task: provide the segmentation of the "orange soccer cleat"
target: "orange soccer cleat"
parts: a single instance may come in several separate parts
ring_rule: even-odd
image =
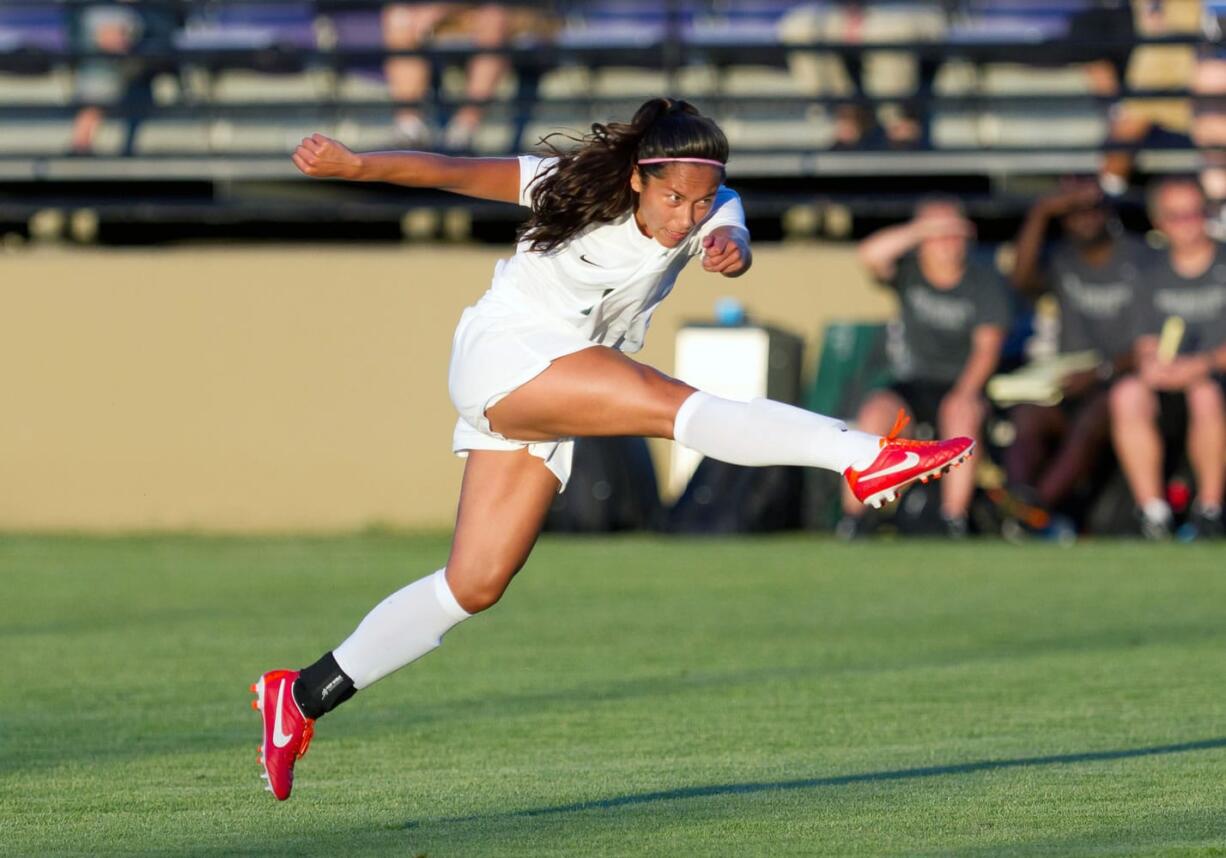
[[[894,501],[903,487],[917,480],[925,483],[931,478],[938,478],[952,467],[956,467],[973,454],[975,443],[971,438],[963,437],[934,441],[917,441],[897,438],[910,419],[900,410],[899,415],[889,434],[881,440],[881,451],[871,465],[860,472],[850,467],[843,473],[854,496],[864,504],[879,508],[885,503]]]
[[[304,716],[293,697],[292,688],[299,671],[275,670],[264,674],[249,688],[257,695],[251,706],[261,712],[263,723],[263,738],[260,748],[260,762],[265,770],[262,776],[267,782],[266,787],[279,800],[283,801],[289,798],[292,788],[294,764],[306,753],[313,734],[314,720]]]

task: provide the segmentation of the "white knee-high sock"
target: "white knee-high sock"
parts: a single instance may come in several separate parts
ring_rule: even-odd
[[[340,669],[352,679],[356,688],[360,690],[435,649],[447,631],[471,615],[460,606],[446,581],[445,570],[439,570],[433,574],[416,581],[390,595],[369,612],[350,636],[332,652]]]
[[[761,398],[746,402],[728,400],[698,391],[683,402],[675,418],[674,437],[680,443],[706,456],[733,464],[750,466],[795,465],[824,468],[841,473],[851,466],[862,469],[871,464],[880,451],[880,437],[849,429],[843,422],[800,408]]]

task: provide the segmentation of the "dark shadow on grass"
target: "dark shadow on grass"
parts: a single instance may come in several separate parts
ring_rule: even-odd
[[[618,796],[604,799],[534,808],[495,814],[482,814],[432,820],[436,823],[464,823],[499,817],[526,818],[565,814],[593,810],[604,810],[683,799],[742,795],[773,791],[803,790],[866,783],[899,781],[1011,769],[1110,761],[1226,748],[1226,736],[1175,744],[1070,754],[976,761],[958,764],[879,771],[818,778],[721,784],[687,787]],[[409,820],[405,828],[415,828],[425,823]]]

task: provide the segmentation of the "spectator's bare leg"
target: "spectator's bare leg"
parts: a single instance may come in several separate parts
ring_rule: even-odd
[[[1062,413],[1058,408],[1023,403],[1011,409],[1009,417],[1014,426],[1016,434],[1014,442],[1005,449],[1003,462],[1009,482],[1018,485],[1034,486],[1043,463],[1046,459],[1050,439],[1062,435],[1066,429]]]
[[[913,108],[902,108],[893,114],[887,123],[886,128],[887,139],[892,147],[902,149],[918,147],[923,141],[924,130],[921,121],[919,111]]]
[[[906,408],[906,403],[898,396],[889,390],[880,390],[871,394],[861,407],[856,417],[855,429],[872,434],[884,435],[890,431],[900,408]],[[859,517],[865,512],[865,506],[856,499],[844,481],[842,502],[845,515],[852,517]]]
[[[1153,124],[1148,117],[1129,113],[1125,105],[1119,105],[1117,114],[1112,121],[1108,141],[1108,150],[1104,154],[1103,164],[1100,173],[1100,180],[1104,188],[1111,192],[1123,191],[1133,171],[1134,155],[1132,148],[1145,138]]]
[[[940,437],[970,437],[978,442],[986,408],[981,397],[970,400],[960,396],[948,395],[942,400],[938,415],[938,428]],[[943,516],[948,519],[965,517],[974,491],[974,463],[965,467],[952,469],[941,481],[941,503]]]
[[[1110,419],[1107,393],[1103,391],[1094,395],[1082,408],[1074,420],[1063,443],[1058,447],[1053,461],[1036,485],[1039,502],[1049,508],[1057,505],[1065,499],[1080,480],[1087,476],[1093,469],[1110,435]]]
[[[1085,71],[1088,89],[1096,96],[1105,97],[1118,97],[1120,90],[1120,76],[1114,64],[1107,59],[1086,64]],[[1104,154],[1104,161],[1100,171],[1104,181],[1104,187],[1126,180],[1132,169],[1131,154],[1124,152],[1109,152]],[[1120,122],[1128,123],[1124,106],[1117,103],[1112,106],[1112,125],[1108,137],[1109,142],[1116,139],[1116,125]],[[1126,127],[1122,129],[1126,133],[1132,130]]]
[[[1212,215],[1219,216],[1226,198],[1226,60],[1210,59],[1198,63],[1192,87],[1196,97],[1196,106],[1191,131],[1193,141],[1201,151],[1204,159],[1200,174],[1202,187],[1214,210]]]
[[[858,147],[873,122],[873,116],[862,106],[848,104],[838,106],[834,113],[834,147],[842,149],[853,149]]]
[[[1085,69],[1087,86],[1092,94],[1102,97],[1117,97],[1120,89],[1119,78],[1115,65],[1109,60],[1100,60],[1086,64]]]
[[[1204,379],[1192,385],[1186,392],[1189,420],[1187,445],[1189,458],[1195,474],[1198,490],[1198,499],[1202,506],[1216,508],[1222,505],[1224,473],[1226,469],[1226,403],[1220,385],[1213,379]]]
[[[467,67],[466,99],[472,102],[483,102],[492,98],[510,66],[508,58],[498,54],[481,54],[472,58]],[[474,11],[471,20],[473,41],[480,48],[500,48],[506,45],[510,35],[511,17],[507,8],[499,4],[487,4]],[[451,123],[448,133],[449,142],[458,145],[466,145],[483,117],[483,108],[474,104],[467,104],[457,111]]]
[[[94,138],[104,119],[104,113],[100,107],[87,107],[82,109],[75,115],[71,135],[71,150],[77,154],[87,154],[92,151]]]
[[[1156,423],[1158,412],[1157,395],[1134,376],[1115,383],[1110,392],[1111,435],[1116,454],[1138,507],[1163,499],[1162,480],[1163,443]]]
[[[390,4],[382,10],[382,30],[385,47],[390,50],[413,50],[421,47],[435,28],[452,10],[451,4],[442,3],[424,4]],[[431,69],[428,61],[418,57],[396,57],[385,60],[384,69],[391,97],[396,101],[421,102],[425,97],[429,86]],[[426,129],[419,108],[403,107],[395,110],[395,122],[408,138],[424,137]]]

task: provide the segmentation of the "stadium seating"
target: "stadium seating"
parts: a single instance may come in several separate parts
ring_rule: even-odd
[[[892,0],[872,4],[876,13],[941,22],[915,31],[887,27],[868,41],[837,41],[826,35],[823,24],[839,5],[827,0],[801,4],[769,0],[592,0],[525,5],[552,11],[552,26],[517,33],[504,49],[513,61],[471,145],[479,155],[519,152],[553,131],[579,128],[632,110],[643,98],[664,92],[692,99],[722,123],[733,147],[732,175],[748,181],[802,180],[806,187],[846,199],[846,191],[825,179],[857,178],[870,183],[893,174],[965,177],[970,189],[1004,176],[1093,170],[1109,132],[1109,101],[1092,93],[1077,55],[1077,17],[1098,6],[1086,0]],[[315,130],[338,135],[361,149],[396,145],[391,99],[382,75],[383,43],[378,0],[233,0],[200,4],[168,0],[139,0],[134,6],[174,10],[180,19],[169,46],[142,46],[125,62],[157,62],[151,109],[110,105],[93,150],[100,156],[120,155],[129,120],[137,119],[131,159],[176,160],[176,175],[208,181],[220,171],[234,180],[296,179],[285,156],[304,133]],[[0,7],[0,155],[5,176],[65,175],[105,182],[113,175],[110,162],[64,164],[74,115],[81,101],[73,69],[92,56],[74,41],[71,2],[21,2]],[[914,153],[869,142],[862,151],[834,151],[837,108],[857,103],[872,111],[913,110],[925,127]],[[421,52],[439,69],[431,101],[444,118],[464,101],[463,65],[475,48],[462,34],[446,34]],[[1195,166],[1195,151],[1142,153],[1139,164],[1177,170]],[[925,69],[922,85],[877,63],[908,56],[921,58]],[[747,200],[773,210],[789,204],[792,197],[766,188]],[[865,92],[849,85],[842,63],[864,64]]]

